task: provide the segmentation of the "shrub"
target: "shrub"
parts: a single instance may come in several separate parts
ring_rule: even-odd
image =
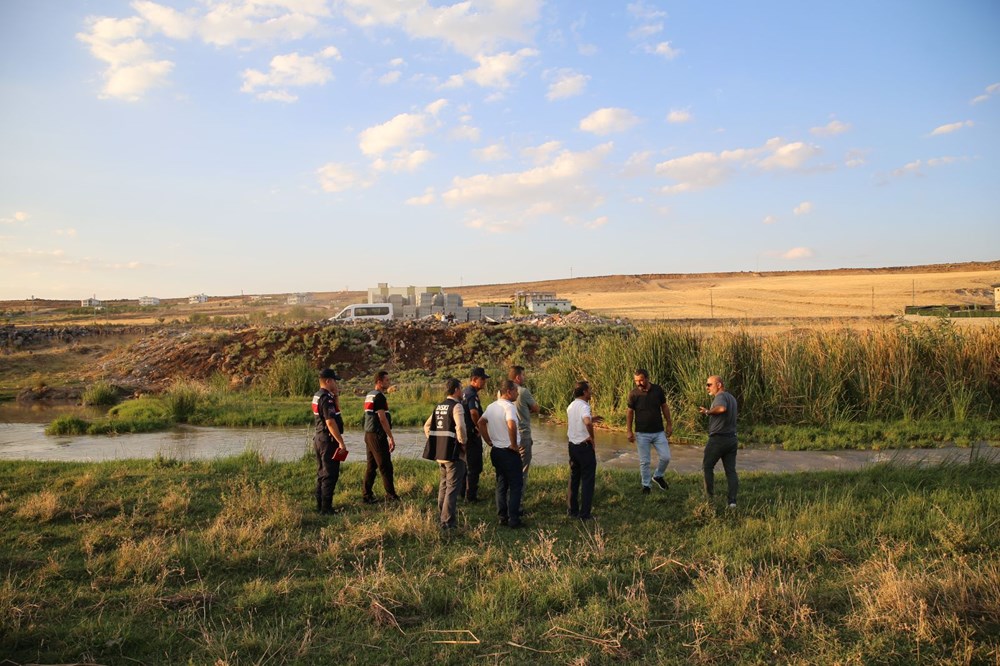
[[[82,394],[82,401],[84,405],[91,406],[109,406],[118,403],[119,395],[117,389],[108,383],[103,381],[99,381],[88,387]]]
[[[205,391],[201,385],[194,382],[188,382],[178,381],[164,395],[164,401],[170,417],[176,422],[183,423],[187,422],[194,413]]]
[[[64,436],[69,435],[80,435],[86,433],[89,425],[87,421],[76,416],[68,415],[64,415],[58,417],[46,427],[45,432],[48,435]]]
[[[317,381],[317,371],[312,367],[305,356],[293,356],[287,355],[277,357],[256,383],[267,396],[285,396],[292,397],[310,395],[315,389]]]

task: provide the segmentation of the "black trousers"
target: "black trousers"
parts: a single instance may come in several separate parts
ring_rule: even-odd
[[[594,493],[597,461],[594,448],[589,442],[581,444],[568,443],[570,471],[570,476],[568,488],[568,515],[585,519],[590,518]]]
[[[467,465],[464,496],[468,500],[474,500],[478,499],[478,494],[480,478],[483,468],[483,446],[481,437],[478,435],[470,435],[466,450]]]
[[[498,515],[501,519],[507,519],[510,526],[515,526],[520,523],[522,494],[523,490],[523,467],[519,452],[506,448],[490,447],[490,458],[496,472],[496,500]]]
[[[373,487],[377,471],[380,475],[386,495],[391,497],[397,495],[394,486],[393,468],[387,436],[376,433],[365,432],[365,437],[367,465],[363,485],[363,496],[367,498],[373,497]]]
[[[317,511],[329,510],[332,508],[332,499],[340,473],[340,461],[332,459],[333,453],[337,447],[336,441],[313,441],[318,465],[316,491]]]
[[[714,496],[714,469],[719,460],[722,460],[727,482],[727,499],[729,504],[735,504],[738,490],[738,478],[736,470],[736,457],[738,449],[737,437],[733,435],[710,435],[704,451],[703,466],[705,485],[708,496]]]

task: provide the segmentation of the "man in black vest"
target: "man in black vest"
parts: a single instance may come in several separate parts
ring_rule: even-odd
[[[457,528],[456,507],[458,495],[464,488],[466,469],[466,454],[465,447],[467,435],[464,409],[461,402],[461,381],[449,377],[446,381],[446,399],[437,406],[424,425],[424,433],[428,437],[423,457],[437,462],[440,467],[440,478],[438,498],[438,507],[440,515],[440,526],[443,531]]]
[[[318,465],[316,491],[317,511],[322,514],[333,514],[332,499],[340,471],[340,461],[334,457],[336,451],[341,448],[346,455],[347,449],[342,436],[344,427],[339,408],[339,392],[337,382],[341,378],[333,369],[327,368],[319,373],[320,390],[313,395],[312,408],[314,419],[314,436],[313,443]]]
[[[363,482],[363,501],[370,504],[376,502],[373,492],[373,488],[376,472],[381,475],[387,501],[400,501],[395,489],[393,468],[391,454],[395,449],[395,444],[392,428],[391,416],[384,392],[390,387],[389,372],[382,370],[376,373],[374,389],[368,392],[364,400],[364,424],[367,464]]]
[[[464,408],[468,441],[466,448],[467,456],[467,471],[465,489],[465,497],[468,502],[477,502],[480,475],[483,469],[483,449],[482,438],[477,426],[483,410],[479,397],[479,391],[485,387],[489,376],[482,367],[474,367],[471,372],[469,383],[462,395],[462,404]]]

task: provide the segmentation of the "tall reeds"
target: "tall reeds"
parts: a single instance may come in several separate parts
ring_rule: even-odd
[[[623,423],[635,368],[648,368],[652,381],[663,386],[676,420],[686,426],[699,427],[698,406],[709,404],[704,385],[707,375],[721,374],[728,390],[739,400],[741,422],[748,424],[828,425],[837,422],[892,421],[934,419],[961,421],[971,418],[994,419],[1000,406],[1000,327],[960,329],[947,325],[889,325],[868,331],[795,331],[782,335],[761,335],[742,328],[722,330],[708,334],[688,328],[654,324],[634,332],[600,334],[568,345],[534,374],[535,394],[543,405],[557,413],[566,407],[574,380],[582,378],[590,381],[594,390],[594,410],[614,423]]]

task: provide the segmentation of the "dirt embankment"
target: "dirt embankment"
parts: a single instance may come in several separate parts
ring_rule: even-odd
[[[108,381],[133,390],[148,391],[161,390],[177,379],[206,380],[221,374],[235,384],[250,384],[282,357],[305,356],[313,368],[334,367],[348,379],[367,378],[382,368],[391,372],[414,371],[433,377],[448,372],[464,377],[474,365],[506,364],[515,362],[530,363],[553,354],[567,341],[589,335],[599,328],[624,328],[616,324],[596,324],[574,325],[572,319],[562,325],[510,324],[494,325],[478,322],[456,324],[428,321],[381,324],[343,325],[310,324],[291,327],[246,328],[241,330],[187,330],[163,329],[108,354],[96,365],[98,373]]]

